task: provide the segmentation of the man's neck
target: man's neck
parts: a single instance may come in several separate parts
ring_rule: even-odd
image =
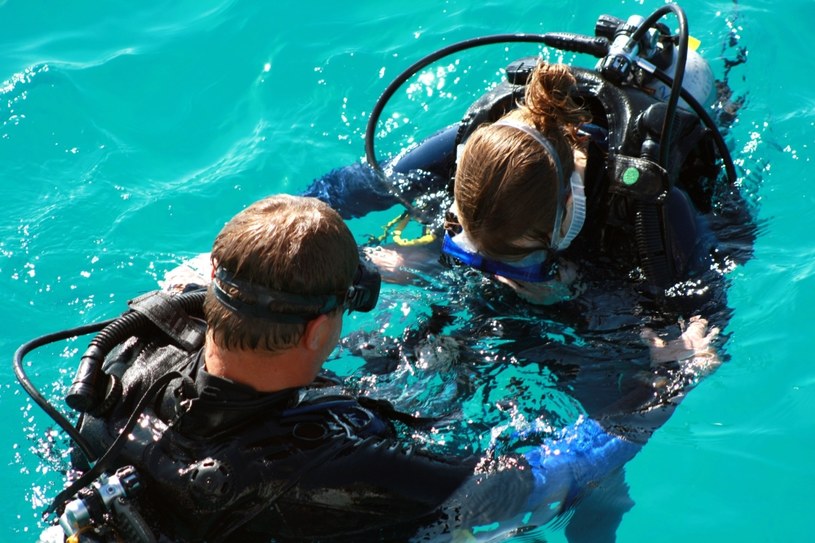
[[[232,350],[220,349],[208,335],[204,351],[206,371],[213,375],[246,385],[260,392],[274,392],[285,389],[306,386],[315,379],[314,364],[308,360],[308,354],[296,346],[278,353],[256,350]]]

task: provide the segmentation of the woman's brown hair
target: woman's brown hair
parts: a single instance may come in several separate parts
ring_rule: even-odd
[[[478,128],[466,142],[456,173],[454,191],[460,222],[479,250],[491,256],[508,258],[521,257],[530,249],[517,243],[522,239],[540,243],[540,247],[548,247],[559,195],[555,162],[549,152],[531,136],[516,128],[496,123]],[[576,80],[566,65],[540,62],[530,76],[523,104],[504,116],[534,127],[552,143],[563,169],[564,181],[571,175],[574,166],[574,149],[582,142],[577,133],[578,126],[591,118],[573,98]]]

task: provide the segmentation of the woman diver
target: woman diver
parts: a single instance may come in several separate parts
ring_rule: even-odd
[[[614,429],[642,444],[665,422],[686,393],[720,362],[712,347],[729,316],[721,260],[738,261],[744,255],[725,254],[714,233],[727,224],[745,224],[738,240],[723,240],[750,247],[755,226],[736,185],[734,166],[718,129],[707,113],[714,87],[711,70],[699,56],[687,50],[687,31],[682,10],[670,3],[647,18],[597,21],[599,66],[592,70],[524,58],[507,66],[506,80],[473,103],[460,123],[434,134],[416,147],[380,167],[370,143],[383,100],[370,115],[366,145],[368,163],[335,170],[313,183],[305,192],[328,202],[348,218],[400,204],[437,234],[436,242],[420,246],[400,244],[371,247],[368,253],[387,279],[398,282],[423,281],[427,274],[452,284],[445,314],[467,316],[443,327],[470,356],[458,359],[474,374],[498,359],[519,366],[538,364],[541,375],[556,375],[557,386],[578,400],[588,414],[601,422],[608,417],[626,421]],[[674,36],[655,21],[669,10],[680,18],[680,36]],[[456,50],[451,45],[408,68],[410,73]],[[385,100],[406,77],[400,77],[383,94]],[[440,264],[462,273],[438,274]],[[667,81],[655,63],[673,72]],[[484,351],[485,342],[501,352]],[[722,165],[729,182],[719,178]],[[520,305],[514,293],[529,303]],[[690,74],[682,85],[685,66]]]
[[[488,37],[440,50],[417,63],[391,84],[375,107],[368,124],[366,154],[371,168],[360,165],[335,170],[312,184],[304,193],[325,200],[348,218],[401,203],[434,234],[441,230],[439,203],[452,191],[456,202],[446,215],[443,252],[458,262],[482,270],[513,289],[527,301],[545,305],[571,298],[582,286],[576,277],[626,277],[640,283],[646,293],[662,298],[696,291],[676,285],[705,273],[715,241],[706,223],[717,197],[741,198],[734,186],[735,171],[722,135],[702,104],[711,105],[714,88],[713,75],[705,60],[688,48],[684,13],[674,4],[656,11],[647,21],[635,16],[626,21],[603,16],[598,20],[596,41],[610,38],[590,52],[603,58],[594,71],[525,58],[508,65],[506,80],[474,103],[459,124],[443,130],[381,167],[373,151],[373,129],[386,101],[410,73],[458,49],[497,42],[493,38],[527,42],[528,35]],[[416,268],[434,266],[439,246],[417,247],[394,237],[396,245],[371,251],[370,257],[399,281],[404,280],[404,263]],[[669,10],[681,15],[680,37],[672,36],[656,20]],[[718,178],[722,163],[730,181],[724,189]],[[572,51],[589,38],[572,35]],[[651,63],[672,69],[673,80]],[[553,43],[550,35],[541,35],[540,42]],[[560,36],[554,45],[567,48]]]
[[[577,269],[569,256],[602,262],[605,275],[611,268],[628,274],[632,262],[646,268],[645,260],[656,257],[665,260],[661,276],[650,278],[666,287],[704,269],[704,262],[712,246],[712,239],[686,192],[675,185],[666,188],[658,207],[662,214],[654,232],[647,232],[664,244],[656,255],[643,254],[637,243],[637,224],[641,211],[632,197],[611,191],[608,164],[609,126],[588,123],[595,116],[580,104],[585,102],[576,91],[579,83],[568,66],[539,62],[530,75],[523,104],[494,122],[477,127],[465,142],[459,157],[454,186],[455,203],[449,213],[443,251],[464,263],[493,272],[497,280],[512,287],[525,301],[545,305],[569,299],[576,290]],[[641,125],[649,121],[645,112]]]
[[[576,83],[567,66],[540,62],[534,70],[527,86],[525,103],[496,122],[478,127],[462,147],[454,184],[455,201],[449,213],[443,250],[448,254],[476,267],[491,269],[497,280],[512,287],[522,298],[533,303],[550,304],[567,298],[576,277],[574,267],[561,260],[558,269],[544,269],[541,264],[552,261],[550,254],[567,249],[582,230],[587,214],[585,178],[589,148],[594,156],[603,153],[587,134],[579,130],[581,126],[590,120],[588,112],[582,109],[570,94]]]

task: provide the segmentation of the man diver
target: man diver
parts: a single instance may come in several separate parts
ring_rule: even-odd
[[[100,405],[87,405],[79,428],[94,460],[128,489],[121,501],[93,500],[85,488],[71,502],[57,507],[65,535],[93,541],[121,539],[145,541],[404,541],[417,534],[450,536],[450,532],[479,523],[519,517],[547,522],[580,495],[580,489],[602,479],[634,456],[640,446],[605,432],[596,421],[581,419],[552,439],[543,435],[522,453],[484,459],[467,453],[457,458],[440,457],[413,445],[409,429],[423,423],[380,400],[350,397],[334,382],[319,375],[324,361],[339,341],[344,310],[371,310],[379,294],[379,276],[360,261],[354,238],[338,214],[317,199],[279,195],[260,200],[233,217],[216,237],[211,255],[212,278],[203,303],[204,323],[179,307],[175,297],[159,291],[131,301],[131,310],[148,316],[155,326],[125,341],[105,356],[104,372],[122,393],[109,395]],[[76,458],[77,469],[89,469],[88,463]],[[94,517],[92,509],[109,509]],[[133,519],[144,519],[137,531]]]

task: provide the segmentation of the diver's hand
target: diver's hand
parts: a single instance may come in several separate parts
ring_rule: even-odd
[[[396,284],[410,284],[417,285],[426,283],[425,276],[436,276],[441,270],[438,256],[440,248],[435,244],[428,244],[409,246],[398,246],[394,248],[379,247],[363,247],[363,253],[379,270],[383,281]]]
[[[641,337],[648,345],[650,349],[652,367],[671,361],[687,361],[695,365],[703,365],[709,370],[719,365],[720,361],[715,349],[711,346],[711,342],[717,337],[720,331],[718,327],[708,328],[708,321],[700,316],[694,316],[690,320],[685,330],[679,338],[667,341],[657,336],[652,329],[646,328],[641,332]]]
[[[394,250],[385,248],[380,246],[368,247],[363,248],[363,252],[368,259],[381,271],[390,272],[392,273],[405,264],[405,260],[401,254]]]
[[[559,262],[558,278],[550,281],[542,282],[531,282],[508,279],[499,275],[495,276],[496,280],[511,287],[525,301],[538,305],[550,305],[568,300],[574,297],[575,293],[573,286],[577,277],[577,272],[574,266],[565,262]]]
[[[496,280],[509,286],[524,300],[530,303],[541,305],[551,305],[571,298],[571,292],[568,286],[555,280],[541,283],[537,282],[531,282],[508,279],[501,276],[495,276]]]

